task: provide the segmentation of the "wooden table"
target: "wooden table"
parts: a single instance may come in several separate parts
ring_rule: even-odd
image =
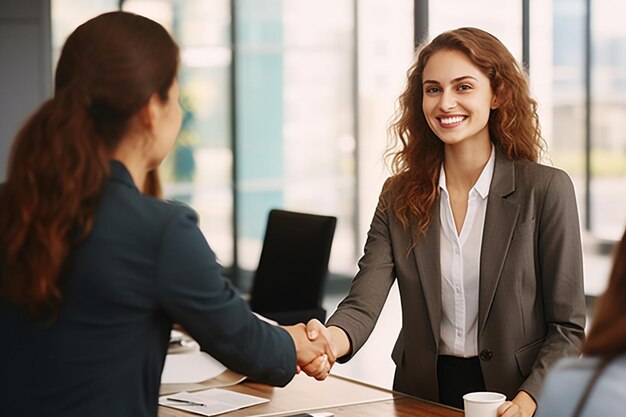
[[[463,417],[464,413],[460,410],[408,396],[403,394],[334,375],[320,382],[301,374],[295,377],[290,384],[283,388],[275,388],[267,385],[250,382],[245,382],[225,389],[270,399],[267,403],[223,414],[224,417],[243,417],[284,416],[304,412],[327,411],[334,413],[335,417],[384,417],[388,416],[403,417]],[[190,417],[196,414],[160,406],[158,417]]]

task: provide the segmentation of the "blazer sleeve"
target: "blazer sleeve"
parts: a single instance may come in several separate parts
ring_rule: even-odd
[[[556,170],[547,186],[540,218],[538,233],[538,251],[541,283],[543,292],[544,310],[547,333],[545,340],[529,375],[520,388],[537,399],[546,374],[560,358],[567,356],[578,356],[584,339],[585,316],[586,312],[583,282],[583,269],[580,227],[573,184],[565,172]]]
[[[195,213],[187,208],[180,208],[165,229],[161,241],[157,266],[157,291],[159,303],[171,320],[182,325],[199,343],[201,348],[229,368],[254,380],[276,386],[284,386],[294,377],[296,369],[296,350],[290,335],[283,329],[259,320],[250,310],[247,304],[223,277],[215,255],[208,245],[203,235],[196,225],[197,219]]]
[[[327,321],[327,326],[336,326],[344,330],[350,339],[351,347],[350,353],[337,360],[341,363],[348,361],[365,343],[372,332],[388,296],[391,287],[396,277],[390,231],[387,212],[383,209],[385,192],[384,186],[368,233],[363,255],[358,264],[358,272],[353,280],[348,294],[338,306],[336,311]]]

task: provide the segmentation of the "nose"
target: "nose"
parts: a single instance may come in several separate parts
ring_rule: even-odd
[[[456,100],[452,92],[451,92],[444,90],[441,94],[440,96],[439,103],[440,110],[444,111],[448,111],[455,108],[457,104]]]

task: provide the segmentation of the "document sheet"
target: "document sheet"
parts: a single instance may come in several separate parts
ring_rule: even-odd
[[[192,393],[186,392],[159,397],[159,404],[165,406],[207,416],[212,416],[243,408],[269,402],[268,399],[216,388],[203,391],[197,391]],[[179,401],[171,400],[172,398]]]

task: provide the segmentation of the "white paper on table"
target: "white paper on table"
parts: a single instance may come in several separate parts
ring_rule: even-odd
[[[269,402],[269,399],[254,396],[226,390],[216,388],[203,391],[198,391],[193,393],[183,392],[173,395],[164,396],[159,398],[159,404],[173,408],[207,416],[212,416],[255,405]],[[166,400],[168,398],[175,398],[205,404],[203,405],[187,405]]]
[[[193,352],[167,355],[162,373],[161,380],[161,384],[184,383],[196,383],[208,380],[223,373],[227,368],[218,361],[206,353],[198,350]]]

